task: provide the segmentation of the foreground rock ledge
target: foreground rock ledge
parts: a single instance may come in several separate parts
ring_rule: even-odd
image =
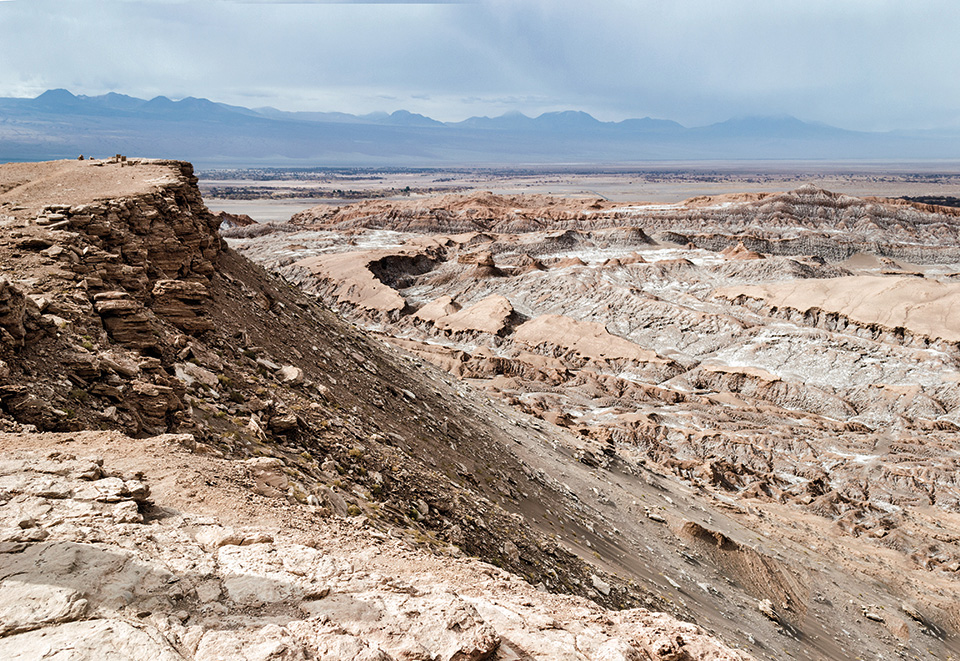
[[[153,496],[144,472],[187,476],[201,470],[209,483],[226,479],[226,488],[201,487],[196,500],[205,503],[236,501],[243,486],[229,481],[231,461],[189,454],[185,435],[165,435],[136,441],[115,433],[84,432],[79,434],[6,434],[0,441],[8,450],[0,461],[0,659],[50,658],[175,660],[428,659],[459,661],[491,659],[744,660],[752,657],[720,644],[695,626],[640,609],[610,612],[585,599],[542,593],[510,574],[478,561],[444,558],[413,550],[408,544],[351,520],[334,519],[304,528],[280,525],[268,530],[233,526],[218,516],[193,514],[170,507],[166,499],[170,485],[164,482]],[[87,451],[106,446],[125,457],[122,474],[100,456],[68,453],[63,448]],[[272,501],[261,499],[255,505],[269,508]]]

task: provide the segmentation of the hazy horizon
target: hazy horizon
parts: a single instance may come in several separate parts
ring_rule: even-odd
[[[152,97],[139,97],[122,90],[112,90],[99,94],[89,94],[79,93],[67,88],[50,88],[36,94],[0,97],[10,99],[35,100],[47,93],[65,91],[78,98],[85,99],[94,99],[112,94],[144,101],[163,99],[178,102],[193,99],[260,112],[275,110],[285,113],[315,113],[351,115],[358,118],[369,118],[381,115],[390,115],[400,113],[409,113],[447,124],[455,124],[471,119],[493,119],[520,116],[530,119],[565,113],[582,113],[602,123],[609,124],[638,119],[651,119],[656,121],[673,122],[685,128],[702,128],[733,121],[781,119],[786,120],[796,120],[814,125],[833,126],[824,122],[810,120],[785,113],[769,115],[750,113],[723,118],[708,124],[691,125],[682,123],[669,117],[634,116],[611,120],[604,120],[582,109],[572,107],[527,114],[519,110],[507,110],[495,115],[474,115],[446,120],[442,120],[422,113],[415,113],[407,108],[398,108],[391,110],[380,109],[360,114],[347,112],[338,108],[315,108],[293,109],[267,105],[263,106],[241,106],[206,96],[178,96],[160,93]],[[9,2],[14,0],[0,0],[0,2]],[[904,130],[899,127],[892,130]]]

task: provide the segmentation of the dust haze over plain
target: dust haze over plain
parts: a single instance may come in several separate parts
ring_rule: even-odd
[[[848,129],[875,131],[960,126],[960,89],[951,84],[959,52],[960,5],[943,1],[905,3],[886,0],[686,2],[615,1],[589,4],[569,1],[383,2],[322,2],[113,0],[99,3],[10,0],[0,3],[0,96],[32,96],[59,86],[87,96],[114,91],[143,98],[200,96],[245,106],[364,113],[405,109],[446,121],[518,111],[531,115],[566,109],[584,110],[605,121],[648,116],[672,119],[691,127],[734,117],[787,114]]]

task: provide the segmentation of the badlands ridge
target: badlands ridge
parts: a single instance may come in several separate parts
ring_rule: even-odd
[[[0,166],[0,448],[0,657],[7,659],[245,659],[249,660],[722,659],[750,659],[699,627],[663,613],[668,600],[589,562],[533,525],[542,511],[571,513],[577,502],[556,479],[510,450],[520,437],[531,447],[549,447],[550,436],[405,355],[389,349],[230,250],[218,235],[219,220],[203,206],[189,163],[114,159]],[[508,490],[529,499],[529,512],[499,504]]]
[[[776,610],[811,658],[840,658],[851,652],[822,647],[824,638],[837,642],[872,622],[893,638],[879,644],[889,650],[909,644],[913,604],[924,603],[942,613],[941,627],[957,612],[949,589],[960,566],[957,467],[960,400],[955,300],[960,291],[957,211],[899,200],[851,197],[808,186],[784,193],[730,195],[654,205],[539,196],[451,195],[424,200],[374,201],[335,208],[318,206],[252,240],[235,232],[232,245],[392,344],[440,367],[519,411],[572,433],[575,459],[598,471],[597,499],[612,506],[607,525],[631,538],[630,548],[644,548],[650,538],[635,514],[656,511],[630,495],[623,478],[602,478],[627,466],[677,479],[697,496],[748,515],[750,529],[779,539],[776,549],[747,545],[760,556],[735,566],[765,566],[764,575],[738,579],[715,601],[708,586],[693,598],[699,618],[725,611],[733,594],[779,585]],[[727,533],[683,515],[665,521],[689,535],[705,526],[721,548],[737,548]],[[668,569],[709,586],[698,559]],[[635,577],[639,569],[628,557],[610,554],[617,571]],[[870,584],[872,610],[864,600],[862,577]],[[865,659],[872,655],[863,639],[856,645]]]

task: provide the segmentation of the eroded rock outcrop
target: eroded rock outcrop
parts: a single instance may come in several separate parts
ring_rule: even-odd
[[[210,296],[207,288],[224,245],[217,232],[219,221],[203,206],[190,165],[177,161],[127,161],[109,163],[89,161],[3,166],[0,178],[13,177],[17,182],[5,188],[0,203],[15,210],[4,227],[14,226],[30,247],[9,260],[11,275],[0,284],[0,326],[8,339],[5,357],[11,368],[10,375],[34,395],[63,389],[52,381],[62,360],[61,373],[70,378],[68,389],[40,416],[28,396],[6,398],[5,410],[16,419],[47,428],[72,428],[81,424],[76,411],[92,408],[90,395],[112,402],[105,413],[88,411],[79,417],[98,416],[133,432],[162,431],[189,424],[189,415],[173,415],[186,409],[163,367],[168,366],[173,335],[180,331],[198,335],[214,327],[206,312]],[[114,347],[158,362],[146,371],[95,367],[98,353]],[[22,169],[30,169],[31,178],[19,179]]]
[[[9,344],[16,346],[22,344],[26,331],[24,325],[24,320],[26,312],[26,298],[22,291],[4,277],[0,281],[0,327],[3,339]]]
[[[960,284],[940,282],[924,278],[905,277],[858,276],[825,280],[813,279],[766,285],[749,285],[719,289],[715,295],[729,300],[750,299],[762,301],[771,308],[796,310],[799,314],[813,316],[821,314],[841,316],[862,327],[878,327],[890,335],[908,335],[934,342],[941,341],[956,345],[960,342]]]
[[[460,332],[479,332],[494,335],[500,334],[505,328],[515,311],[507,298],[499,295],[492,295],[470,306],[437,318],[433,323],[438,329],[455,333]]]
[[[37,659],[68,652],[73,659],[123,658],[167,661],[229,659],[429,659],[459,661],[505,658],[596,660],[647,658],[747,661],[748,655],[721,645],[695,626],[642,610],[607,612],[586,600],[542,594],[506,573],[472,561],[435,558],[418,554],[384,536],[343,524],[314,527],[309,546],[294,540],[296,530],[233,529],[211,518],[169,509],[151,498],[149,485],[138,479],[114,474],[101,458],[85,459],[50,451],[7,454],[0,463],[0,656],[6,659]],[[151,440],[156,462],[183,461],[170,451],[182,446],[182,439],[163,437]],[[375,551],[377,568],[372,567],[357,543]],[[209,488],[204,495],[212,500],[224,495]],[[345,535],[351,540],[346,549],[336,540]]]
[[[809,324],[711,296],[716,286],[850,274],[813,257],[731,260],[700,243],[696,232],[659,234],[574,228],[528,231],[544,219],[522,218],[523,235],[490,231],[439,237],[352,234],[341,249],[327,233],[286,233],[279,263],[292,264],[299,249],[314,255],[359,254],[370,277],[402,298],[404,306],[386,313],[332,297],[337,277],[302,281],[356,322],[472,381],[466,385],[351,328],[291,287],[276,282],[229,250],[217,252],[213,276],[168,256],[145,268],[134,240],[128,255],[113,242],[125,223],[86,235],[69,228],[71,210],[87,201],[59,198],[11,217],[10,281],[25,295],[23,346],[3,346],[0,426],[22,433],[0,439],[6,448],[29,440],[30,425],[77,431],[42,438],[40,457],[95,448],[113,456],[90,478],[104,501],[58,484],[56,467],[33,501],[3,490],[0,505],[30,515],[2,527],[7,551],[59,576],[62,568],[32,553],[45,542],[77,560],[74,574],[93,567],[82,588],[65,577],[51,592],[10,575],[9,590],[50,606],[46,619],[9,611],[18,631],[3,638],[22,644],[131,640],[161,659],[168,649],[187,659],[253,655],[332,658],[453,657],[694,658],[726,654],[698,629],[637,607],[665,610],[692,619],[766,658],[914,655],[954,653],[957,621],[949,587],[960,563],[954,511],[958,503],[956,358],[950,347],[916,346],[855,334],[850,324]],[[182,169],[142,163],[94,167],[124,184],[115,197],[134,198],[179,185]],[[499,298],[512,310],[498,332],[441,329],[433,322]],[[551,315],[571,320],[553,343],[549,325],[519,342],[518,327]],[[195,433],[136,440],[82,432],[95,427],[123,428],[144,436],[177,428]],[[814,200],[813,215],[848,202],[801,190],[793,211]],[[435,320],[413,314],[439,298]],[[152,503],[138,498],[136,482],[153,486]],[[184,230],[182,251],[204,254]],[[477,227],[491,220],[472,210],[464,215]],[[462,556],[481,556],[517,577]],[[634,223],[633,211],[619,210],[618,222]],[[701,200],[696,213],[722,212]],[[99,562],[117,547],[117,562]]]
[[[205,305],[211,297],[205,284],[201,281],[159,280],[153,284],[151,310],[185,332],[192,334],[198,334],[213,328],[213,322],[206,317]]]
[[[127,292],[123,291],[107,291],[94,294],[94,309],[101,317],[104,327],[112,339],[122,345],[135,349],[143,349],[155,347],[159,340],[157,327],[154,321],[155,317],[149,309]]]
[[[555,500],[544,489],[563,496],[551,506],[563,511],[576,505],[561,485],[537,481],[509,449],[517,433],[434,371],[410,363],[221,245],[214,220],[200,203],[186,164],[127,160],[107,164],[49,163],[13,167],[17,181],[0,195],[4,215],[0,227],[18,241],[0,244],[11,284],[24,295],[24,343],[0,342],[0,428],[16,432],[3,443],[21,442],[36,428],[71,432],[52,442],[70,446],[125,443],[116,435],[88,437],[84,429],[120,429],[142,438],[123,447],[122,461],[144,457],[148,470],[164,466],[164,452],[150,435],[184,431],[164,441],[190,452],[190,459],[158,478],[181,498],[218,498],[206,488],[235,482],[244,488],[220,501],[220,513],[230,513],[254,496],[313,520],[364,517],[375,539],[404,539],[405,548],[453,559],[468,555],[491,560],[544,590],[581,595],[615,608],[670,608],[667,601],[597,568],[523,517],[505,496]],[[36,533],[43,525],[10,526],[10,556],[29,557],[31,541],[51,541],[57,555],[76,557],[80,568],[96,565],[85,589],[64,579],[67,591],[34,593],[30,584],[8,583],[9,590],[49,605],[49,614],[1,640],[12,649],[56,650],[68,639],[91,657],[98,644],[127,653],[132,644],[161,659],[168,652],[202,658],[284,649],[295,658],[308,654],[484,658],[506,646],[496,621],[464,596],[449,597],[460,581],[411,580],[421,596],[401,588],[399,602],[387,598],[369,571],[338,573],[332,589],[347,594],[346,607],[368,602],[396,632],[381,643],[365,618],[339,603],[337,623],[294,625],[311,617],[300,605],[332,596],[303,575],[276,564],[277,535],[194,520],[196,537],[152,537],[171,510],[128,502],[121,486],[139,479],[136,471],[90,478],[116,487],[104,502],[120,504],[105,532],[95,525],[101,506],[75,503],[67,488],[50,491],[75,510],[72,527]],[[375,281],[396,292],[433,268],[434,259],[483,245],[488,237],[466,236],[423,241],[406,254],[386,250],[363,266]],[[412,624],[404,614],[391,621],[383,603],[401,613],[430,612],[430,620]],[[509,301],[493,306],[491,318],[515,322]],[[203,458],[230,457],[223,469],[194,470]],[[270,611],[270,622],[215,621]],[[109,537],[121,548],[115,561],[100,554]],[[450,332],[459,337],[495,335],[474,329]],[[311,555],[302,535],[293,555]],[[579,611],[570,618],[569,630],[581,630]],[[0,506],[21,497],[3,492]],[[118,583],[107,575],[120,564]],[[371,554],[354,555],[369,567]],[[148,569],[159,556],[164,570]],[[184,550],[187,560],[164,554]],[[35,520],[48,510],[40,501]],[[546,358],[530,354],[530,366]],[[251,513],[257,521],[270,507]]]

